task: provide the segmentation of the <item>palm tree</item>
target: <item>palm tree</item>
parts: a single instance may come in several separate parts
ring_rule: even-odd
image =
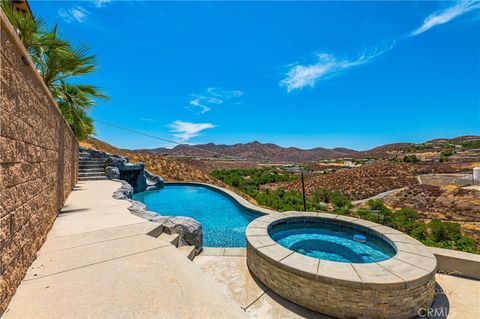
[[[83,140],[87,138],[95,132],[92,119],[87,115],[87,111],[96,104],[94,98],[107,98],[94,87],[86,85],[77,85],[69,84],[63,80],[59,80],[58,83],[53,84],[53,88],[52,93],[57,100],[61,111],[67,122],[71,127],[78,140]]]
[[[1,6],[2,10],[16,29],[19,37],[27,50],[32,56],[38,48],[42,46],[41,41],[42,43],[41,36],[44,30],[45,25],[44,21],[40,18],[33,19],[32,17],[28,16],[24,13],[16,10],[8,0],[1,0]]]
[[[94,133],[93,119],[88,116],[88,110],[96,104],[95,98],[108,99],[97,87],[89,85],[71,84],[66,81],[70,78],[87,74],[96,70],[95,56],[89,54],[89,47],[81,44],[74,47],[67,41],[58,37],[58,25],[49,32],[45,31],[45,23],[41,20],[24,14],[12,8],[8,1],[2,0],[1,7],[16,29],[22,42],[29,52],[36,67],[53,96],[56,100],[66,120],[79,140],[83,140]]]

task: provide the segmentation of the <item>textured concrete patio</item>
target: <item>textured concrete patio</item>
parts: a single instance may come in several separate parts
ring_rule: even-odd
[[[145,234],[158,225],[129,214],[127,201],[114,200],[111,196],[121,183],[110,181],[81,182],[68,199],[67,204],[58,217],[45,243],[18,289],[4,315],[4,319],[11,318],[215,318],[247,316],[240,306],[222,290],[223,286],[205,273],[176,248],[169,243]]]
[[[225,292],[229,294],[252,318],[314,318],[319,319],[332,318],[308,310],[286,300],[275,293],[253,278],[246,265],[245,249],[241,248],[209,248],[205,248],[201,255],[196,257],[194,261],[204,271],[221,283]],[[436,274],[436,280],[438,284],[436,288],[437,292],[434,305],[440,315],[444,308],[448,309],[448,318],[476,319],[480,317],[480,281],[440,274]],[[445,316],[438,315],[432,318],[445,318]]]

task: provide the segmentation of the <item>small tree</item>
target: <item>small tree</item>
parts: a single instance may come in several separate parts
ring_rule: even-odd
[[[419,158],[416,155],[412,154],[411,155],[407,155],[403,157],[403,162],[419,162]]]

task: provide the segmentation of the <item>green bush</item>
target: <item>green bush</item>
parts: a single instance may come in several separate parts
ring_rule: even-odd
[[[428,222],[428,227],[430,230],[430,237],[433,241],[437,242],[448,241],[455,241],[461,237],[460,224],[451,222],[442,221],[437,219],[433,219],[429,224]]]
[[[478,253],[477,245],[475,239],[470,237],[465,236],[461,236],[456,242],[456,248],[459,250],[468,252],[473,253]]]
[[[413,154],[411,155],[407,155],[403,157],[403,162],[419,162],[419,160],[417,156]]]
[[[371,200],[368,202],[369,208],[360,208],[355,211],[355,215],[363,219],[383,224],[394,228],[408,234],[428,246],[450,249],[454,249],[474,253],[479,253],[475,239],[461,234],[461,225],[457,223],[434,219],[428,223],[418,220],[418,212],[414,209],[408,208],[404,208],[394,212],[390,211],[380,200]]]

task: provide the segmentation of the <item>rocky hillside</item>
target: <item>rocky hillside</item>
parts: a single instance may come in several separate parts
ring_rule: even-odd
[[[185,145],[179,145],[171,149],[163,148],[151,149],[147,151],[171,156],[184,157],[223,158],[231,158],[267,162],[296,162],[313,161],[327,159],[332,159],[346,157],[351,157],[356,151],[348,149],[342,148],[329,149],[323,148],[303,149],[292,147],[285,148],[275,144],[268,143],[264,144],[256,141],[250,143],[229,145],[219,145],[211,143],[195,145],[195,149],[189,147]]]
[[[414,152],[419,152],[432,151],[439,152],[445,149],[458,146],[466,148],[471,148],[480,143],[480,136],[463,136],[450,139],[437,139],[422,143],[417,144],[411,143],[396,143],[379,146],[366,151],[358,151],[339,147],[331,149],[319,147],[310,149],[302,149],[294,147],[284,147],[270,143],[261,143],[257,141],[241,144],[243,143],[229,145],[209,143],[195,145],[193,149],[187,145],[179,145],[173,148],[142,149],[137,151],[144,152],[151,152],[156,154],[167,155],[171,157],[190,157],[216,159],[238,159],[268,163],[298,163],[341,158],[388,158]]]
[[[315,189],[326,188],[339,191],[343,193],[352,200],[364,199],[378,194],[390,190],[418,184],[417,178],[413,174],[413,169],[409,165],[401,163],[384,161],[378,161],[373,163],[364,165],[350,169],[343,169],[330,174],[316,174],[312,176],[306,176],[305,184],[307,195],[310,195]],[[273,184],[266,186],[272,189],[283,188],[289,190],[294,190],[301,191],[301,181],[288,182]]]
[[[420,184],[411,186],[397,193],[389,195],[384,199],[385,203],[391,207],[402,208],[406,207],[415,209],[423,213],[424,218],[437,218],[445,220],[471,222],[475,222],[479,220],[480,210],[480,194],[477,190],[463,188],[451,185],[441,187],[432,185]]]

